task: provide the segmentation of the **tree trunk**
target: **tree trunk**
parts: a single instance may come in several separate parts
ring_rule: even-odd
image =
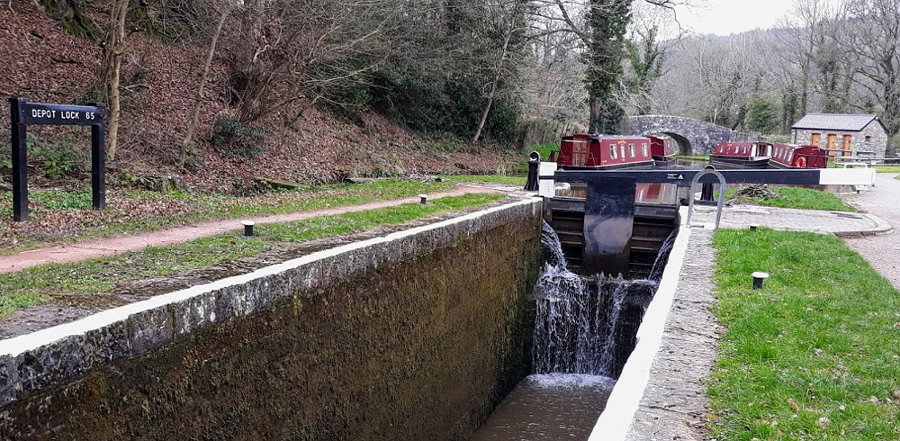
[[[110,7],[110,18],[111,26],[106,36],[104,48],[105,52],[102,70],[104,94],[109,106],[107,143],[107,155],[110,161],[114,161],[117,151],[117,141],[120,110],[120,95],[119,86],[120,82],[121,60],[125,47],[125,20],[129,5],[129,0],[115,0]]]
[[[472,141],[473,143],[478,142],[490,111],[494,100],[497,88],[502,76],[503,63],[507,57],[509,44],[512,36],[516,29],[517,16],[512,18],[514,20],[505,36],[504,42],[502,48],[500,57],[496,65],[496,70],[487,99],[486,105]],[[518,15],[518,7],[513,13]]]
[[[589,123],[589,127],[588,134],[599,134],[600,132],[603,107],[603,99],[600,97],[593,97],[590,102]]]
[[[191,121],[188,128],[183,141],[179,161],[179,167],[183,168],[186,161],[188,150],[193,140],[194,134],[198,125],[199,115],[204,97],[205,85],[207,81],[218,40],[227,18],[230,14],[231,10],[230,8],[223,11],[211,40],[207,57],[202,71],[199,85],[197,90],[196,101]]]

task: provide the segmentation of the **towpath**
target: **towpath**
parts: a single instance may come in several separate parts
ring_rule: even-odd
[[[689,251],[684,259],[673,306],[667,318],[662,343],[650,369],[650,378],[626,438],[630,441],[663,440],[711,440],[706,426],[709,415],[705,383],[716,359],[719,338],[724,330],[708,309],[715,304],[712,280],[716,253],[711,243],[712,229],[694,228],[689,241]],[[753,224],[780,230],[806,231],[837,234],[896,287],[900,288],[900,181],[894,179],[895,174],[878,174],[875,187],[861,193],[845,196],[844,200],[866,213],[843,213],[742,206],[726,209],[722,216],[720,228],[746,228]],[[699,209],[691,223],[709,225],[715,222],[715,212],[705,207]]]
[[[167,229],[135,234],[92,239],[71,244],[53,246],[0,256],[0,274],[13,272],[48,263],[68,263],[115,255],[138,250],[153,246],[163,246],[186,242],[199,238],[212,236],[230,231],[238,231],[243,228],[239,220],[253,220],[257,225],[303,220],[317,217],[364,211],[418,202],[419,197],[382,201],[358,205],[337,207],[320,210],[236,219],[227,219],[193,224]],[[429,195],[429,200],[472,193],[485,193],[498,192],[496,188],[478,185],[459,185],[453,190]]]

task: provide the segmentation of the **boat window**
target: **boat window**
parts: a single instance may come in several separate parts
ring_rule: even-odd
[[[611,159],[616,159],[617,157],[617,152],[616,145],[614,144],[610,146],[610,155]]]
[[[624,158],[625,158],[625,145],[624,143],[620,145],[621,151],[621,157]]]
[[[648,157],[648,147],[647,143],[642,143],[642,156],[646,157],[647,155]]]
[[[628,144],[629,152],[630,157],[633,158],[635,157],[635,148],[634,144],[630,144],[632,143]]]

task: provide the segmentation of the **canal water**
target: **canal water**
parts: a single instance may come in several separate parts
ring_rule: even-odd
[[[537,313],[534,333],[533,360],[533,374],[518,384],[469,441],[516,441],[587,440],[609,397],[620,369],[628,355],[615,347],[620,315],[626,298],[635,295],[653,296],[675,233],[666,242],[652,273],[657,280],[622,280],[599,275],[585,278],[568,271],[558,238],[552,228],[545,223],[541,238],[546,255],[546,263],[534,288]]]

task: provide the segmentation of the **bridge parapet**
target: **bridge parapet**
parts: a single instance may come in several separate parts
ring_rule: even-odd
[[[741,133],[722,126],[690,118],[670,115],[644,115],[626,118],[626,134],[645,136],[650,134],[659,133],[667,134],[676,140],[679,145],[679,153],[683,155],[700,154],[709,154],[717,142],[740,142],[755,141],[759,139],[759,133]]]

